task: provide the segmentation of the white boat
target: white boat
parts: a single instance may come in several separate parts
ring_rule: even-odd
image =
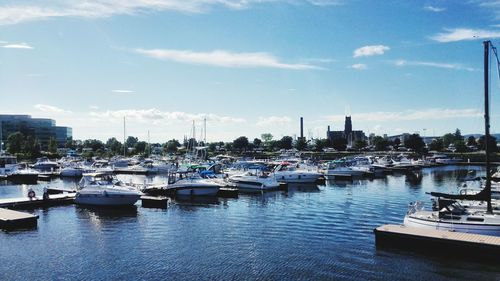
[[[32,165],[32,168],[39,170],[43,170],[45,171],[50,170],[54,170],[58,168],[59,168],[59,164],[56,162],[50,160],[46,157],[40,157],[42,158],[38,158],[36,162]]]
[[[199,174],[196,173],[183,178],[178,178],[174,181],[168,183],[167,189],[174,189],[177,196],[216,196],[221,186],[219,182],[209,179],[202,178]]]
[[[258,170],[250,170],[240,174],[233,175],[228,178],[228,181],[238,188],[241,191],[261,191],[277,189],[279,188],[279,182],[272,176],[267,175]]]
[[[78,189],[76,194],[75,201],[78,204],[104,206],[130,206],[135,204],[143,194],[134,187],[121,182],[112,175],[108,173],[90,173],[88,174],[84,174],[78,185]]]
[[[410,227],[455,231],[487,235],[500,236],[500,214],[493,212],[492,201],[492,196],[490,162],[490,149],[487,145],[485,154],[486,160],[486,183],[484,188],[479,192],[462,192],[463,194],[450,194],[431,192],[431,195],[438,198],[432,211],[427,211],[422,208],[423,204],[420,202],[411,203],[407,213],[404,219],[404,225]],[[488,87],[485,87],[485,133],[486,139],[489,139],[489,114]],[[485,86],[488,79],[488,67],[489,61],[488,57],[491,41],[484,41],[485,67]],[[486,202],[486,207],[480,208],[466,208],[460,203],[463,201],[473,201]]]
[[[18,169],[18,165],[17,158],[16,156],[6,155],[0,155],[0,175],[1,177],[5,177]]]
[[[348,166],[347,162],[344,160],[334,160],[336,161],[327,162],[326,167],[323,171],[326,177],[361,177],[366,175],[370,173],[369,172],[363,169],[359,169]]]
[[[323,176],[321,173],[298,168],[294,165],[284,163],[277,166],[276,167],[271,175],[278,181],[282,182],[291,183],[313,183],[317,182],[319,178]]]

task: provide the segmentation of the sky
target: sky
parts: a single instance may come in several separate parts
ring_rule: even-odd
[[[206,118],[206,141],[231,141],[242,135],[251,139],[270,132],[276,138],[299,135],[299,118],[303,117],[306,137],[325,138],[328,124],[334,130],[343,130],[345,114],[352,115],[353,129],[381,135],[417,132],[425,136],[440,135],[460,129],[464,133],[483,133],[483,40],[491,40],[495,46],[500,46],[500,0],[433,1],[291,0],[145,0],[31,1],[0,1],[0,114],[29,114],[35,117],[55,119],[58,125],[72,127],[74,139],[123,139],[123,118],[126,118],[126,133],[147,141],[148,132],[153,143],[191,135],[193,121],[198,139]],[[492,132],[499,132],[500,89],[495,64],[491,76],[491,96]]]

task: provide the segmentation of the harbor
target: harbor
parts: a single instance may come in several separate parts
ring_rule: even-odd
[[[430,204],[427,192],[436,191],[449,192],[451,186],[459,187],[472,173],[480,177],[484,172],[483,166],[458,166],[450,165],[421,169],[422,177],[417,181],[403,173],[394,173],[381,178],[362,178],[351,180],[326,180],[323,185],[307,184],[289,184],[287,189],[256,193],[242,193],[236,198],[171,198],[161,200],[152,208],[139,202],[131,208],[110,208],[88,207],[73,204],[18,210],[39,216],[36,229],[23,229],[0,232],[0,261],[6,265],[0,277],[15,276],[17,270],[14,265],[21,259],[34,265],[35,261],[20,253],[17,249],[30,249],[25,255],[37,254],[36,264],[42,269],[35,274],[39,278],[60,274],[68,278],[76,278],[85,272],[83,268],[96,267],[91,277],[116,276],[114,268],[129,265],[120,275],[153,279],[159,274],[196,276],[202,274],[208,279],[226,279],[229,271],[232,278],[257,278],[263,274],[278,279],[302,279],[304,274],[313,279],[338,279],[361,278],[367,274],[376,278],[389,276],[399,279],[412,273],[430,279],[440,279],[451,275],[460,280],[481,279],[495,279],[499,273],[496,265],[464,257],[447,256],[445,261],[431,254],[402,249],[377,247],[373,230],[384,224],[401,225],[409,202],[420,200]],[[55,177],[51,182],[40,182],[35,185],[13,185],[6,181],[1,182],[0,193],[2,198],[24,198],[31,187],[40,197],[47,186],[57,189],[73,190],[76,180]],[[165,182],[167,176],[117,175],[123,182]],[[201,254],[210,267],[194,266],[191,261]],[[400,270],[393,267],[395,259],[401,265]],[[437,269],[422,272],[421,267]],[[72,257],[71,268],[67,260],[68,255]],[[254,257],[243,256],[253,251]],[[313,266],[316,270],[308,271]]]

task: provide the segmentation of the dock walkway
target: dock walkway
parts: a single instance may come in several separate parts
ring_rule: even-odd
[[[37,196],[31,199],[29,197],[13,198],[0,199],[0,208],[11,208],[15,209],[28,208],[32,208],[50,206],[69,204],[73,203],[75,197],[75,193],[69,193],[67,194],[57,194],[49,195],[47,199],[43,200],[42,196]]]
[[[1,208],[0,209],[0,228],[7,229],[21,228],[25,228],[36,227],[37,223],[38,216],[27,213]]]
[[[402,225],[384,225],[374,229],[377,247],[393,247],[417,250],[422,251],[428,251],[436,253],[442,252],[448,254],[451,252],[459,255],[472,256],[488,256],[498,260],[500,257],[500,237],[467,233],[428,229],[407,227]]]

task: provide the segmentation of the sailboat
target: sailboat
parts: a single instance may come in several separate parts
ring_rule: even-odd
[[[490,48],[496,52],[490,41],[484,41],[484,81],[485,115],[486,181],[485,188],[475,194],[451,194],[431,192],[430,195],[436,197],[433,211],[424,211],[422,202],[411,203],[404,219],[404,226],[411,227],[444,230],[498,236],[500,236],[500,214],[493,212],[491,200],[491,179],[490,148],[487,141],[490,139],[489,108],[489,98],[488,94],[489,86],[489,52]],[[472,202],[470,201],[482,202],[486,202],[486,207],[476,207],[480,204],[461,204],[461,202]]]

